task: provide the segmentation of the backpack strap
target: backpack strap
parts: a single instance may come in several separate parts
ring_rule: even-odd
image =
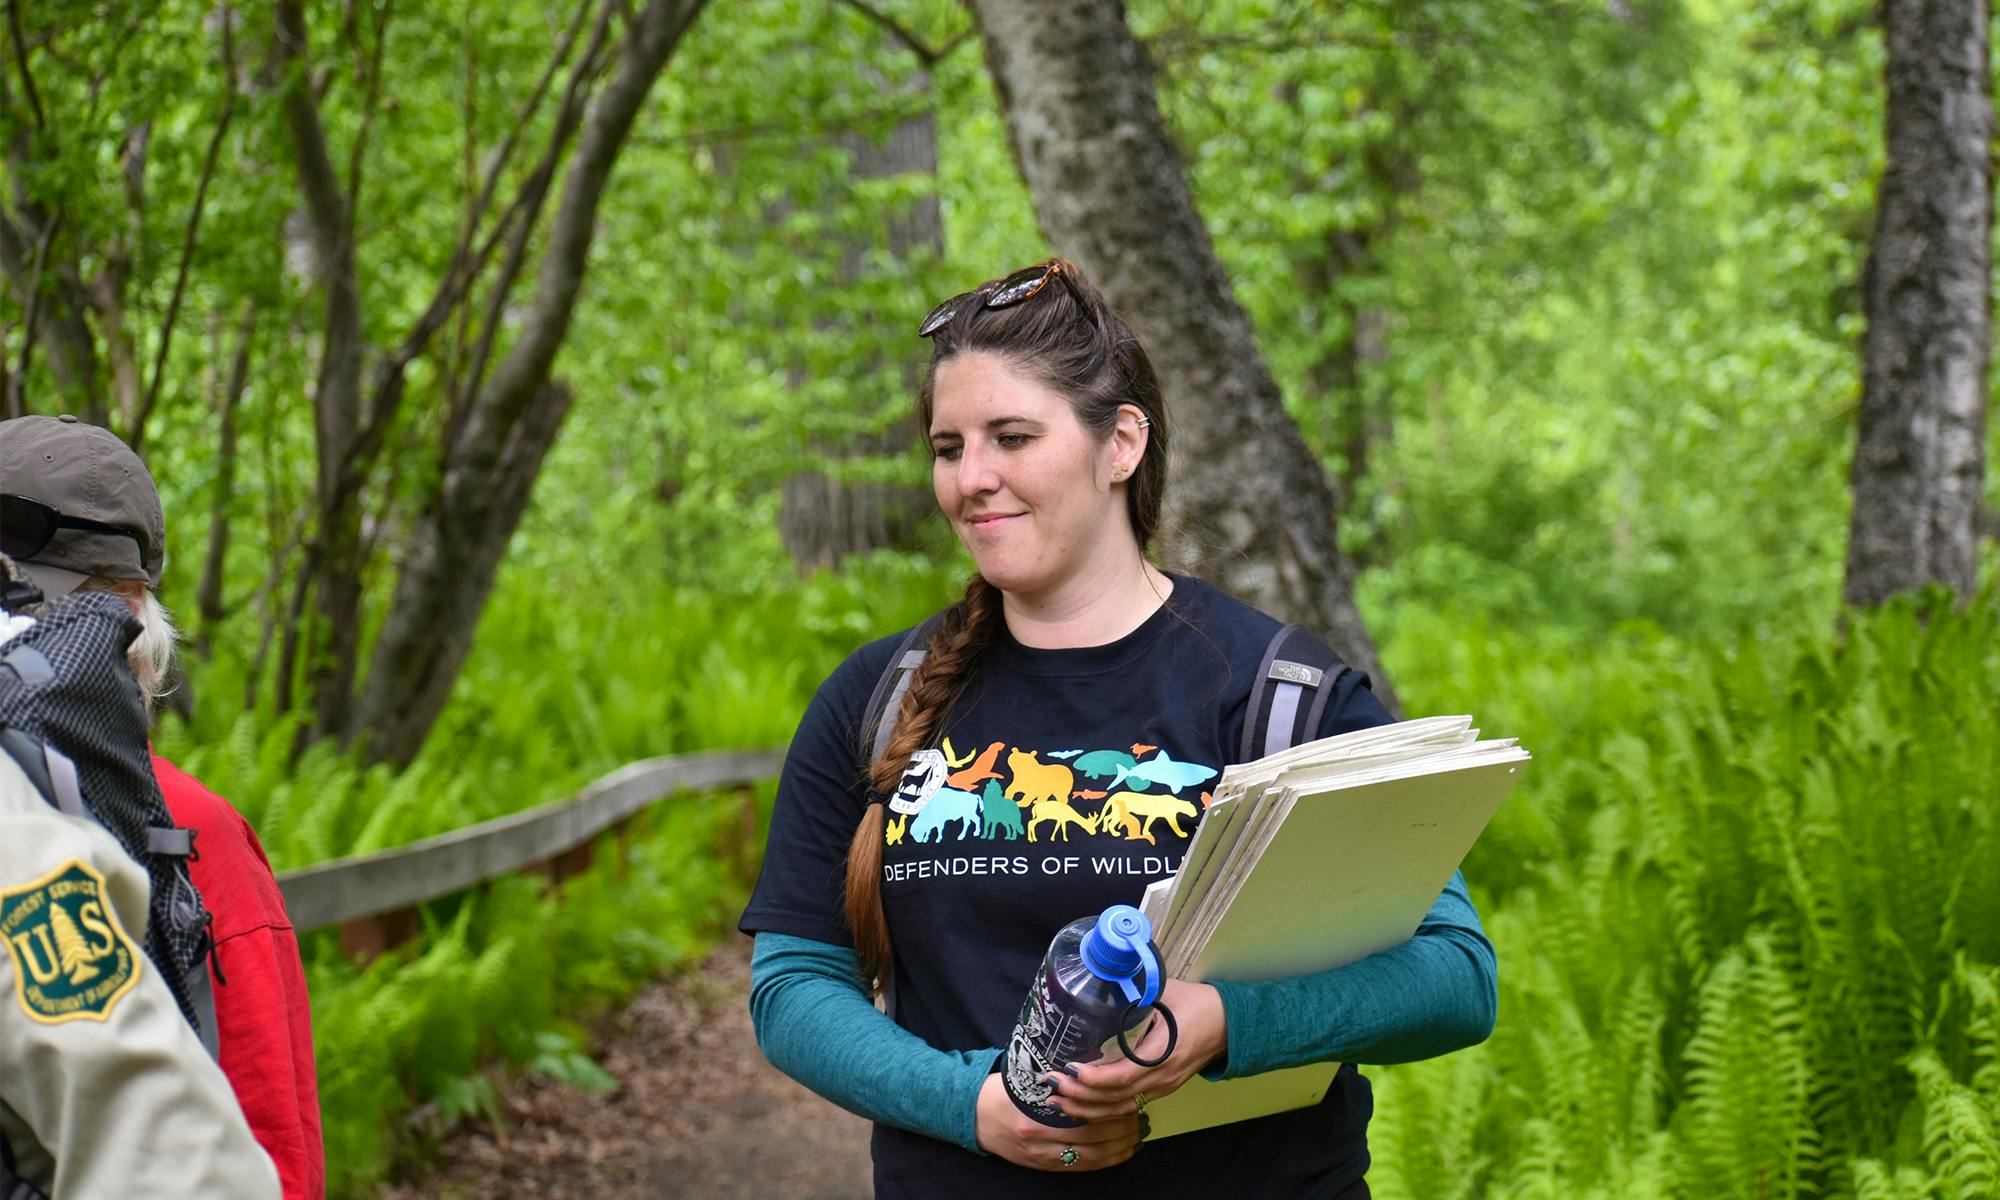
[[[18,646],[0,657],[0,664],[12,670],[23,683],[34,687],[44,686],[55,678],[55,671],[52,663],[40,649],[33,646]]]
[[[1273,636],[1260,662],[1246,712],[1237,761],[1248,762],[1298,745],[1315,737],[1339,677],[1347,668],[1335,653],[1307,629],[1288,623]]]
[[[57,804],[54,782],[51,778],[42,741],[20,730],[0,725],[0,751],[4,751],[16,764],[39,794],[50,804]]]
[[[864,775],[880,757],[892,738],[902,702],[917,669],[926,657],[930,641],[942,619],[943,613],[931,616],[910,631],[898,645],[872,692],[859,727]]]
[[[183,985],[195,1014],[194,1031],[211,1060],[219,1063],[220,1055],[218,1022],[211,966],[215,975],[220,976],[220,967],[216,960],[216,946],[209,932],[204,928],[201,949],[183,975]],[[204,914],[205,923],[213,919]]]
[[[95,817],[84,805],[75,762],[52,746],[18,729],[0,727],[0,747],[13,759],[45,801],[69,816],[96,821]]]
[[[944,615],[942,611],[927,618],[908,633],[898,645],[872,691],[859,728],[861,738],[862,770],[865,778],[892,739],[902,703],[917,669],[927,656],[929,644]],[[896,978],[893,974],[883,997],[884,1012],[894,1020],[899,1012]]]
[[[84,805],[76,767],[73,761],[53,747],[44,743],[40,748],[51,790],[44,796],[68,816],[95,819]]]

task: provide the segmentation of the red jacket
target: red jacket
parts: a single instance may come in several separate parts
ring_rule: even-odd
[[[230,805],[157,754],[151,762],[175,824],[196,831],[196,857],[189,870],[210,915],[216,950],[212,965],[221,1068],[233,1087],[252,1131],[277,1168],[286,1200],[323,1200],[327,1191],[308,998],[297,939],[263,848],[251,827]]]

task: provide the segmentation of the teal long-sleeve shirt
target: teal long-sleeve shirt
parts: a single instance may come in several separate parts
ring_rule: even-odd
[[[1308,975],[1257,982],[1216,981],[1227,1021],[1228,1051],[1203,1072],[1211,1079],[1226,1079],[1315,1062],[1396,1063],[1431,1057],[1477,1043],[1490,1035],[1497,1015],[1496,958],[1460,875],[1456,872],[1410,940],[1349,965]],[[786,934],[759,932],[755,939],[750,1007],[759,1047],[776,1067],[822,1096],[868,1119],[918,1132],[977,1152],[976,1098],[1001,1049],[939,1050],[896,1024],[868,1000],[852,949]]]

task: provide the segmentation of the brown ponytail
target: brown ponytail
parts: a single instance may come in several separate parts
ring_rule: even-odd
[[[976,573],[968,583],[962,601],[946,611],[901,702],[894,733],[882,754],[869,768],[870,787],[886,796],[894,794],[913,754],[929,743],[981,657],[997,636],[1002,619],[1001,593]],[[885,838],[886,804],[868,804],[848,853],[845,889],[845,913],[854,938],[862,979],[872,995],[887,987],[891,971],[891,945],[881,901],[881,870]]]

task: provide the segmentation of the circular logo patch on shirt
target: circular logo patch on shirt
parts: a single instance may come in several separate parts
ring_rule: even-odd
[[[942,751],[936,748],[925,748],[913,754],[896,791],[888,803],[889,809],[900,814],[911,815],[921,812],[925,805],[945,786],[948,769],[947,761]]]
[[[106,900],[103,876],[83,861],[72,859],[51,873],[25,886],[0,890],[0,942],[4,942],[16,973],[21,1006],[30,1018],[47,1025],[82,1019],[105,1021],[137,981],[139,958]]]

